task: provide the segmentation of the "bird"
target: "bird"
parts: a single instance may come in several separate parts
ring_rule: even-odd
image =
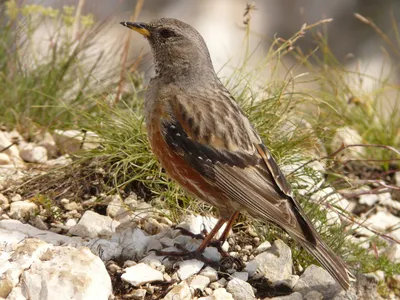
[[[144,113],[147,132],[152,151],[169,176],[179,184],[186,192],[215,207],[219,213],[219,220],[214,227],[205,237],[195,252],[202,253],[225,223],[227,224],[218,242],[225,241],[231,228],[240,213],[246,213],[255,218],[280,227],[313,256],[336,280],[345,290],[349,289],[352,277],[343,260],[332,251],[322,239],[295,198],[291,188],[269,149],[264,144],[258,133],[231,94],[219,79],[214,69],[206,43],[198,31],[185,22],[171,18],[161,18],[148,22],[119,22],[124,26],[137,32],[146,38],[152,51],[155,70],[155,74],[150,80],[144,100]]]

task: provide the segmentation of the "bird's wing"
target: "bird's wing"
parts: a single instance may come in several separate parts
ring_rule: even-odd
[[[168,146],[181,157],[204,178],[218,187],[229,198],[239,204],[242,209],[248,211],[251,215],[255,215],[282,227],[290,233],[301,236],[310,241],[314,241],[314,232],[307,221],[303,217],[301,208],[292,197],[292,191],[284,176],[268,150],[263,144],[259,143],[248,145],[231,145],[229,150],[224,140],[234,141],[228,135],[251,134],[246,132],[226,132],[213,139],[209,143],[205,143],[206,138],[201,133],[207,131],[203,129],[192,132],[196,126],[187,113],[177,112],[168,119],[164,119],[161,125],[164,138]],[[214,140],[219,141],[216,146],[212,145]],[[244,128],[243,124],[238,124],[237,128]]]

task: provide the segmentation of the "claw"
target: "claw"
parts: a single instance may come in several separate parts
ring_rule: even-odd
[[[188,230],[184,228],[178,227],[173,228],[176,230],[179,230],[182,235],[188,236],[195,239],[205,239],[207,231],[204,235],[204,232],[199,234],[195,234]]]

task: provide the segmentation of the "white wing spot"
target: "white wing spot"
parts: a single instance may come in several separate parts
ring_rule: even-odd
[[[197,157],[201,160],[203,160],[203,158],[201,156]]]
[[[173,125],[170,125],[171,130],[172,129],[173,129],[177,128]]]
[[[180,133],[176,133],[176,136],[181,136]]]
[[[206,162],[212,162],[211,159],[206,159]]]

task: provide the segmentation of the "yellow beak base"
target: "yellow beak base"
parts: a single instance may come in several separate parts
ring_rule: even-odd
[[[134,22],[120,22],[120,24],[133,30],[137,32],[146,37],[150,37],[151,35],[151,31],[150,33],[149,27],[146,23]]]

